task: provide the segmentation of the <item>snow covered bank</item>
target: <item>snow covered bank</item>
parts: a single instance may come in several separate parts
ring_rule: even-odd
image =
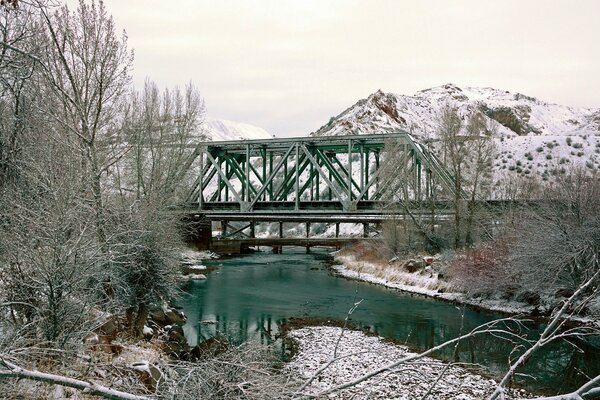
[[[357,331],[344,331],[340,340],[341,328],[333,327],[308,327],[289,332],[289,336],[298,342],[298,352],[286,366],[287,372],[307,380],[334,358],[334,353],[337,343],[337,356],[339,360],[333,363],[326,369],[305,388],[305,392],[315,394],[332,387],[349,382],[369,372],[387,365],[412,354],[406,347],[388,343],[379,337],[371,337]],[[353,387],[331,394],[329,398],[344,399],[420,399],[431,389],[428,398],[441,400],[448,399],[472,400],[487,398],[497,386],[495,381],[470,372],[457,365],[448,365],[432,358],[425,357],[408,364],[403,364],[382,374],[373,377]],[[510,391],[508,399],[532,398],[524,390]],[[430,386],[439,379],[433,390]]]
[[[342,264],[331,266],[340,275],[348,278],[360,280],[412,293],[420,294],[444,300],[473,306],[493,311],[515,314],[523,313],[528,314],[532,312],[534,307],[525,303],[500,299],[475,299],[469,298],[462,293],[450,292],[450,288],[446,282],[440,280],[438,275],[434,270],[426,269],[411,273],[392,266],[358,260],[354,255],[335,255],[335,261]]]

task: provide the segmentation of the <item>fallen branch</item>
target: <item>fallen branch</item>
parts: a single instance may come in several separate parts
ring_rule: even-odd
[[[113,400],[150,400],[150,398],[116,390],[94,383],[58,375],[29,370],[16,365],[0,357],[0,365],[6,369],[0,369],[0,378],[12,378],[25,379],[74,388],[82,391],[87,394],[94,395]]]

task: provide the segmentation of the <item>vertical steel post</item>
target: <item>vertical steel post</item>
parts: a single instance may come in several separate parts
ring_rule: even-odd
[[[271,176],[272,178],[273,168],[273,151],[272,151],[270,152],[269,153],[269,176]],[[273,201],[273,178],[269,184],[269,200],[272,201]]]
[[[370,162],[369,157],[369,150],[367,147],[365,154],[366,161],[365,166],[365,185],[368,185],[369,183],[369,166]],[[367,190],[365,194],[365,200],[368,200],[369,198],[369,190]]]
[[[379,150],[376,150],[375,153],[375,170],[376,172],[379,171],[380,165],[380,154]],[[379,193],[379,185],[380,181],[379,176],[377,176],[375,185],[376,185],[375,193]]]
[[[204,151],[202,150],[199,155],[199,161],[200,165],[199,178],[200,184],[199,188],[198,209],[201,210],[203,209],[204,201],[203,193],[204,169]]]
[[[352,201],[352,148],[352,141],[348,139],[348,151],[347,149],[348,155],[348,194],[347,192],[348,197],[348,201]]]
[[[319,172],[320,169],[319,162],[317,159],[317,164],[316,168],[318,169],[316,176],[315,187],[316,185],[316,200],[319,201],[320,199],[320,181],[321,175]]]
[[[229,180],[230,168],[229,163],[225,163],[225,175]],[[228,202],[229,200],[229,186],[227,185],[225,185],[225,202]],[[221,194],[219,191],[219,201],[221,201],[220,198],[221,198]],[[219,166],[220,168],[220,163]],[[220,179],[220,174],[219,177]]]
[[[313,201],[314,199],[314,187],[313,172],[314,172],[312,163],[311,162],[309,170],[310,188],[310,200]]]
[[[218,194],[218,202],[222,202],[222,188],[223,184],[222,181],[221,174],[218,174],[218,188],[217,186]],[[221,157],[220,156],[216,159],[219,170],[221,167]],[[226,190],[225,201],[227,201],[227,192]],[[226,171],[225,175],[227,176],[227,163],[226,166]],[[225,185],[226,189],[227,191],[227,185],[226,187]]]
[[[300,168],[299,145],[299,143],[296,143],[296,158],[295,179],[295,210],[299,210],[300,206],[299,186],[300,178],[299,170]]]
[[[288,174],[288,162],[286,159],[284,162],[284,173],[281,185],[283,185],[287,182],[286,181]],[[287,201],[287,192],[285,192],[283,200],[286,201]]]
[[[328,172],[328,178],[330,183],[333,184],[332,177],[332,172],[330,168],[328,167],[327,166]],[[328,198],[331,202],[332,198],[332,189],[330,184],[329,187],[328,194]],[[327,157],[328,157],[328,155],[324,155]],[[340,201],[342,200],[340,199],[339,199]]]
[[[263,182],[266,182],[267,176],[267,172],[266,174],[267,168],[267,161],[266,146],[263,146],[262,153],[262,178]],[[267,196],[266,190],[263,194],[263,196],[262,200],[266,202]]]
[[[364,173],[364,146],[362,143],[360,146],[360,192],[362,192],[365,184]],[[356,199],[360,201],[362,199]]]
[[[248,143],[246,146],[246,150],[245,171],[245,176],[246,196],[245,201],[249,202],[251,201],[250,184],[250,146]]]

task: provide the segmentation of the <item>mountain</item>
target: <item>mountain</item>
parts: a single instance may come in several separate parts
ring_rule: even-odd
[[[457,108],[465,123],[472,113],[481,112],[489,126],[493,127],[497,154],[493,167],[496,173],[506,170],[528,175],[534,172],[544,177],[561,172],[568,164],[583,165],[591,169],[600,169],[600,109],[570,107],[546,102],[527,95],[492,88],[460,87],[451,83],[438,87],[422,90],[411,96],[378,91],[348,108],[310,135],[317,136],[377,133],[388,133],[402,131],[410,132],[416,139],[435,139],[438,135],[438,121],[442,108],[447,104]]]
[[[206,119],[202,126],[202,134],[207,137],[209,141],[243,140],[254,139],[272,139],[274,136],[262,128],[250,124],[226,120],[220,119]]]

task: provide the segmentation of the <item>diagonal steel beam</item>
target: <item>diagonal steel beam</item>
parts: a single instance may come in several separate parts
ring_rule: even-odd
[[[343,197],[338,188],[334,186],[332,182],[325,173],[321,169],[317,161],[311,154],[305,144],[301,144],[301,148],[314,167],[316,168],[321,176],[327,184],[335,193],[338,197],[339,201],[342,202]]]
[[[274,178],[282,167],[287,161],[287,159],[296,146],[291,145],[286,152],[281,158],[274,169],[269,175],[257,193],[254,199],[250,203],[249,208],[251,209],[256,203],[259,199],[262,194],[268,189],[268,185],[272,183]]]
[[[234,197],[237,201],[242,207],[243,202],[240,197],[238,193],[233,186],[230,181],[225,174],[224,174],[219,165],[210,153],[211,152],[206,152],[207,158],[207,159],[214,167],[219,175],[227,186],[231,191]]]

